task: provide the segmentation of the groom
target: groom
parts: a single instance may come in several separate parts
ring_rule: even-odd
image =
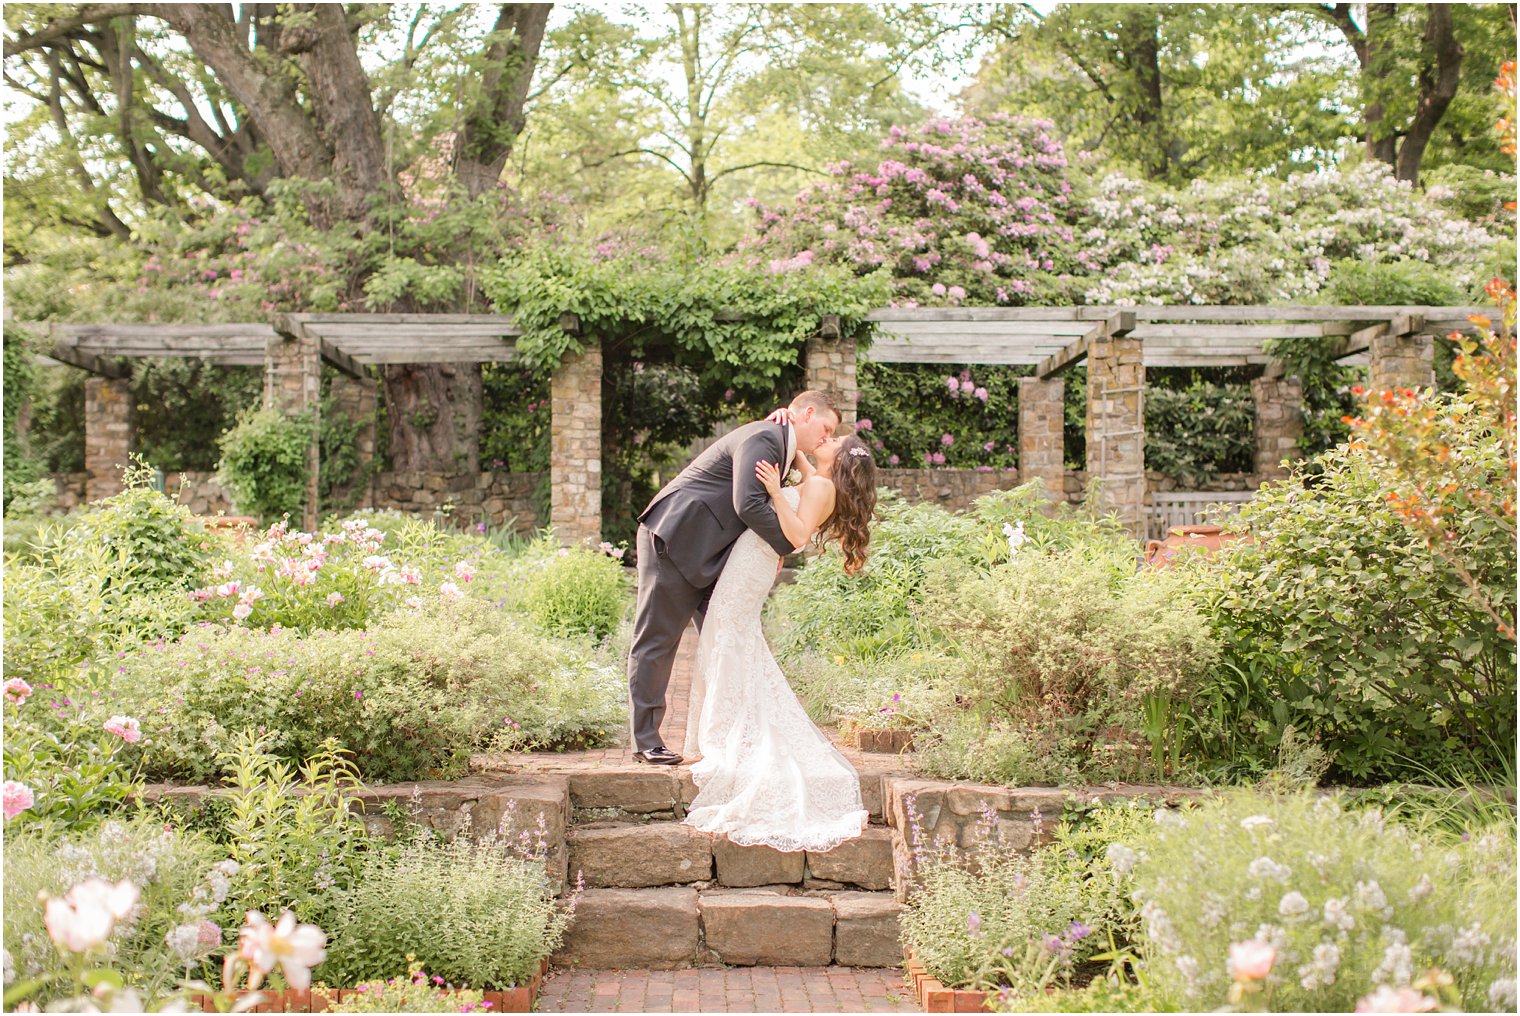
[[[641,515],[636,539],[638,588],[629,677],[635,761],[658,765],[677,765],[684,759],[664,746],[659,729],[666,710],[665,695],[676,652],[686,625],[695,617],[700,631],[707,603],[733,545],[745,528],[753,530],[783,557],[796,550],[783,534],[769,496],[755,474],[756,463],[765,460],[787,472],[797,450],[810,455],[833,433],[840,419],[830,397],[811,389],[798,395],[787,408],[791,423],[756,421],[728,433],[702,453],[658,493]]]

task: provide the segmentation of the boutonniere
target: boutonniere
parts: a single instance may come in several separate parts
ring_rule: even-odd
[[[793,468],[786,473],[783,482],[783,486],[795,486],[801,483],[802,477],[800,470],[796,468]]]

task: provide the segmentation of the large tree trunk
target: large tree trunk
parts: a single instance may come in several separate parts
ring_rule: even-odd
[[[333,153],[332,169],[339,194],[337,213],[342,218],[356,221],[368,218],[369,202],[391,182],[387,169],[379,119],[373,105],[370,82],[359,60],[357,41],[348,24],[342,3],[299,4],[299,9],[311,11],[316,17],[312,41],[300,60],[310,82],[310,93],[319,130]]]
[[[1377,90],[1389,74],[1389,62],[1391,58],[1389,34],[1396,15],[1396,5],[1391,3],[1367,4],[1365,43],[1361,51],[1364,56],[1362,67],[1364,93],[1369,95]],[[1364,103],[1365,145],[1368,156],[1391,166],[1395,164],[1398,134],[1383,125],[1385,110],[1382,102],[1369,98]]]
[[[453,170],[469,196],[475,197],[495,187],[525,121],[525,106],[552,4],[502,4],[486,53],[480,93],[465,117],[454,148]]]
[[[470,474],[479,473],[479,432],[483,402],[483,389],[479,364],[448,363],[386,366],[384,374],[386,406],[389,423],[391,469],[398,471],[441,471]]]
[[[1159,16],[1152,10],[1132,10],[1126,15],[1122,24],[1121,45],[1123,49],[1121,60],[1131,71],[1139,91],[1135,115],[1145,147],[1143,155],[1149,179],[1165,180],[1169,169],[1168,153],[1170,146],[1166,131],[1159,59]]]
[[[1426,8],[1425,53],[1434,56],[1435,67],[1428,60],[1422,61],[1418,76],[1420,91],[1416,112],[1397,155],[1396,174],[1398,179],[1417,184],[1422,160],[1433,133],[1457,92],[1460,79],[1463,49],[1454,36],[1450,4],[1431,4]]]

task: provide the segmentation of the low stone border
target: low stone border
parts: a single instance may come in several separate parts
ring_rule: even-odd
[[[908,980],[912,983],[923,1011],[929,1013],[970,1013],[992,1011],[988,1005],[989,993],[984,991],[948,988],[926,971],[909,950],[905,954]]]
[[[328,1012],[329,1002],[339,1003],[370,996],[370,992],[354,988],[336,989],[323,987],[300,990],[290,989],[277,991],[263,990],[254,992],[238,991],[235,996],[240,1000],[250,995],[259,995],[262,999],[255,1007],[243,1011],[262,1013],[313,1013]],[[506,989],[482,991],[483,1001],[491,1012],[529,1013],[533,1011],[549,967],[547,956],[542,960],[527,985]],[[190,996],[191,1006],[199,1005],[204,1013],[218,1012],[213,996],[196,994]]]

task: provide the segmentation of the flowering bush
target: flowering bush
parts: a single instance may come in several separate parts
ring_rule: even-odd
[[[429,975],[421,962],[410,961],[405,976],[397,976],[356,985],[344,1000],[338,1001],[336,992],[319,985],[314,988],[314,996],[323,999],[324,1011],[342,1013],[411,1012],[488,1012],[491,1007],[483,1002],[483,993],[476,990],[450,987],[441,975]]]
[[[514,572],[513,588],[505,598],[507,607],[522,611],[541,631],[554,636],[605,638],[616,630],[632,604],[629,575],[621,563],[621,552],[607,543],[597,549],[561,547],[548,538],[535,542],[521,557]]]
[[[881,145],[882,157],[874,167],[858,169],[842,162],[829,168],[833,179],[802,192],[789,210],[761,209],[756,235],[740,243],[740,256],[779,275],[802,272],[819,263],[845,264],[862,273],[887,269],[893,277],[894,305],[1019,304],[1069,301],[1062,276],[1083,267],[1070,223],[1071,186],[1066,177],[1067,158],[1048,121],[1032,121],[999,114],[987,118],[931,119],[913,128],[894,127]]]
[[[1444,209],[1437,199],[1415,193],[1409,183],[1396,180],[1389,165],[1369,160],[1349,169],[1295,174],[1284,180],[1265,178],[1198,179],[1179,192],[1113,174],[1098,183],[1098,195],[1087,202],[1081,236],[1093,265],[1102,265],[1102,279],[1087,287],[1082,301],[1091,304],[1228,304],[1305,302],[1325,288],[1337,260],[1392,261],[1407,258],[1434,265],[1459,289],[1475,293],[1486,279],[1471,252],[1496,248],[1501,237]]]
[[[1189,813],[1158,812],[1155,828],[1131,842],[1110,848],[1109,859],[1139,904],[1144,938],[1145,982],[1167,1006],[1208,1009],[1224,1001],[1234,981],[1276,1011],[1350,1011],[1373,992],[1405,992],[1432,967],[1452,980],[1465,1009],[1507,1011],[1515,1006],[1515,851],[1512,825],[1505,823],[1466,842],[1440,843],[1385,822],[1378,811],[1345,812],[1334,798],[1237,793],[1216,799]],[[1444,979],[1438,975],[1427,982],[1432,992]]]
[[[131,972],[132,983],[161,995],[201,959],[222,947],[224,931],[206,916],[186,914],[192,902],[207,901],[213,912],[225,897],[230,877],[224,855],[203,835],[166,829],[161,822],[144,817],[125,821],[109,819],[84,832],[60,837],[39,829],[7,830],[4,848],[4,932],[7,992],[15,982],[40,981],[50,986],[44,997],[56,997],[71,975],[75,949],[60,950],[49,934],[54,931],[72,945],[92,948],[109,937],[114,963]],[[138,893],[108,924],[79,921],[78,909],[86,902],[79,888],[93,879],[107,886],[131,885]],[[52,913],[39,902],[39,894],[53,898]],[[70,912],[60,910],[71,895]]]
[[[423,609],[407,608],[379,619],[368,631],[255,630],[207,623],[175,642],[155,642],[111,660],[101,677],[114,708],[135,708],[149,740],[145,766],[153,776],[203,782],[224,770],[217,758],[243,730],[267,730],[272,751],[283,758],[302,759],[331,737],[348,750],[366,780],[414,779],[457,772],[473,751],[494,743],[503,732],[511,745],[604,744],[621,726],[623,695],[620,671],[597,661],[588,647],[546,638],[502,611],[476,599],[462,598],[453,603],[429,599]]]
[[[526,984],[543,958],[556,949],[573,914],[575,896],[564,909],[557,905],[539,857],[520,857],[501,842],[475,843],[462,836],[446,844],[422,837],[393,855],[373,853],[353,885],[335,902],[334,942],[324,976],[339,984],[384,977],[416,960],[444,981],[492,989]]]
[[[1063,821],[1051,843],[1028,854],[1015,849],[1002,838],[995,813],[986,812],[976,827],[976,842],[964,849],[931,838],[909,799],[910,825],[907,834],[921,883],[909,899],[902,921],[904,938],[925,969],[946,985],[996,991],[1006,1001],[1010,996],[1044,994],[1043,988],[1069,982],[1076,969],[1099,953],[1127,943],[1134,911],[1102,856],[1092,856],[1111,841],[1129,834],[1150,811],[1133,807],[1103,808],[1085,825]],[[1041,835],[1042,818],[1037,811],[1032,816],[1036,838]]]

